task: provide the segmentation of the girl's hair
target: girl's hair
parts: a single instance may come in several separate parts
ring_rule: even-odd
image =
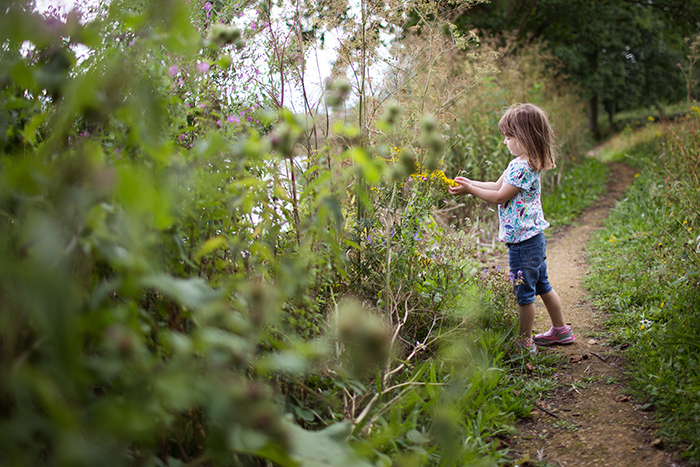
[[[544,111],[535,105],[531,104],[515,104],[506,111],[499,121],[499,130],[504,136],[516,139],[526,153],[530,167],[535,171],[547,170],[555,168],[555,138],[553,130]]]

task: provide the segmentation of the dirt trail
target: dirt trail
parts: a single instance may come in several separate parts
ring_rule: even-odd
[[[515,456],[530,460],[519,465],[526,466],[610,466],[614,467],[665,466],[682,466],[686,465],[664,450],[662,440],[655,439],[653,415],[640,409],[643,401],[633,400],[623,393],[624,362],[620,354],[604,344],[604,338],[599,334],[605,317],[590,302],[581,282],[588,271],[585,248],[595,231],[602,228],[602,222],[633,179],[635,170],[621,164],[612,164],[608,193],[572,226],[554,236],[548,243],[547,263],[551,281],[561,298],[566,320],[574,329],[577,339],[573,345],[550,348],[540,348],[540,352],[562,352],[567,362],[558,374],[560,385],[521,425],[518,435],[508,441]],[[536,333],[549,329],[550,323],[542,302],[537,300]]]

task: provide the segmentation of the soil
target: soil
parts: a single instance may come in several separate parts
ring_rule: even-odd
[[[607,194],[583,214],[574,225],[555,233],[548,241],[547,261],[550,281],[560,296],[566,320],[575,332],[576,340],[571,346],[539,347],[539,352],[560,352],[566,361],[558,373],[559,386],[545,398],[537,403],[537,407],[520,425],[518,434],[506,441],[517,461],[512,465],[533,466],[615,466],[688,466],[672,453],[665,450],[663,440],[657,437],[653,414],[642,409],[645,401],[635,400],[625,393],[624,351],[606,345],[604,329],[605,311],[595,308],[581,282],[588,272],[588,267],[585,249],[595,231],[602,228],[602,223],[634,177],[635,170],[623,164],[612,164]],[[542,302],[537,300],[536,333],[549,330],[550,322]]]

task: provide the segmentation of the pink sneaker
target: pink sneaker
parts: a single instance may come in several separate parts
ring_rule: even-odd
[[[537,355],[537,347],[534,342],[532,338],[519,338],[521,337],[515,339],[515,346],[519,351],[524,353],[528,351],[530,355]]]
[[[565,325],[564,327],[559,328],[551,327],[546,333],[537,334],[534,338],[534,342],[538,345],[546,346],[556,344],[569,344],[575,342],[575,337],[571,328]]]

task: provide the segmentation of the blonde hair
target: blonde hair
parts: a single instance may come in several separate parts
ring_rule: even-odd
[[[555,158],[555,138],[553,130],[544,111],[534,104],[515,104],[506,111],[499,121],[499,130],[504,136],[513,138],[518,141],[527,156],[530,167],[535,171],[548,170],[556,167]]]

